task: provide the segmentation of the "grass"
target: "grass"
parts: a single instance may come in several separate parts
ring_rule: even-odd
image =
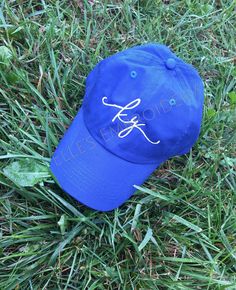
[[[236,56],[235,51],[236,1],[209,1],[186,0],[176,1],[62,1],[6,1],[0,2],[0,45],[8,49],[0,63],[0,116],[1,120],[0,137],[0,289],[174,289],[236,289],[236,145],[236,105],[235,96],[236,70],[235,66]],[[204,118],[200,137],[190,154],[169,160],[154,173],[131,200],[115,211],[104,213],[93,211],[78,203],[63,192],[50,177],[31,187],[19,186],[6,176],[3,169],[13,162],[25,160],[38,162],[42,165],[48,165],[54,149],[82,103],[86,76],[99,60],[128,47],[150,41],[163,43],[171,47],[181,58],[197,67],[204,81],[205,87]]]

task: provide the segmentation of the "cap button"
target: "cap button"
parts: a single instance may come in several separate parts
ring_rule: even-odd
[[[173,58],[168,58],[165,63],[165,66],[169,69],[171,70],[175,68],[176,64],[176,60]]]

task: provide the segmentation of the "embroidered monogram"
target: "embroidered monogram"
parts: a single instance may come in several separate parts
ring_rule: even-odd
[[[141,127],[145,126],[145,124],[143,123],[139,123],[137,116],[135,116],[129,120],[128,121],[124,119],[128,115],[126,112],[135,108],[141,103],[141,99],[139,98],[136,99],[132,101],[125,106],[120,106],[116,104],[108,103],[107,100],[108,99],[105,95],[102,99],[102,101],[103,105],[116,108],[119,109],[118,113],[113,117],[112,122],[113,122],[117,119],[124,124],[129,124],[131,125],[117,133],[119,138],[123,138],[129,135],[135,128],[139,130],[143,135],[148,142],[155,145],[160,143],[160,140],[156,141],[153,141],[148,138],[146,134]]]

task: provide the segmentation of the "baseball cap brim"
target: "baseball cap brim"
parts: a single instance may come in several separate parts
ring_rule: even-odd
[[[80,202],[96,210],[107,211],[114,209],[118,207],[131,197],[136,190],[133,185],[141,185],[156,168],[160,164],[142,164],[132,163],[121,158],[111,153],[102,146],[91,136],[84,123],[83,110],[81,109],[73,121],[71,125],[60,142],[52,158],[50,166],[52,172],[62,189]]]

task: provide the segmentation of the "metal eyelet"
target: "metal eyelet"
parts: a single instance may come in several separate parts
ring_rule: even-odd
[[[169,104],[172,106],[176,105],[176,100],[173,98],[169,100]]]
[[[132,78],[136,78],[137,76],[137,72],[133,70],[133,71],[130,72],[131,79]]]

